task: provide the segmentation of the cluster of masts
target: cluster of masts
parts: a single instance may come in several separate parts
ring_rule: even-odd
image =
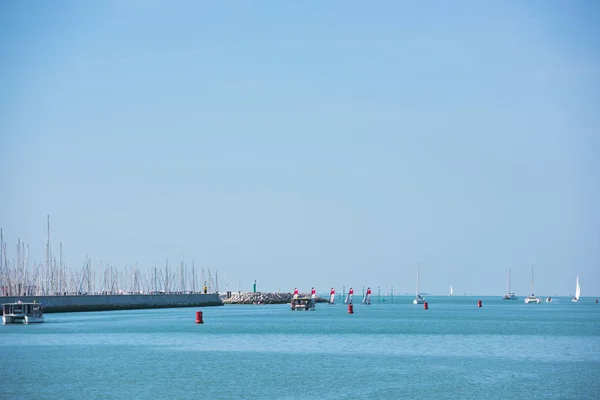
[[[46,244],[46,262],[39,262],[30,259],[30,247],[18,238],[16,248],[16,256],[9,261],[7,245],[4,241],[2,229],[0,229],[0,296],[40,296],[55,295],[130,294],[187,293],[219,293],[219,282],[217,272],[213,276],[209,268],[206,273],[203,267],[196,268],[194,260],[189,264],[185,263],[182,255],[179,265],[171,269],[167,258],[164,270],[154,267],[144,270],[136,265],[122,268],[102,263],[94,267],[91,258],[86,255],[83,267],[78,269],[69,269],[63,259],[63,245],[59,243],[58,261],[53,252],[50,237],[50,224],[48,215],[48,236]]]

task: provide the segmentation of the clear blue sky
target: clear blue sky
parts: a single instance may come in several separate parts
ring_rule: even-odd
[[[535,266],[537,294],[573,294],[576,276],[580,275],[583,295],[600,296],[600,4],[595,1],[451,1],[204,2],[116,1],[90,2],[60,1],[0,3],[0,225],[12,259],[18,237],[31,245],[31,259],[44,260],[46,213],[51,215],[54,252],[62,241],[67,264],[74,269],[82,268],[87,253],[95,263],[164,267],[165,257],[176,265],[183,251],[186,261],[218,272],[221,280],[249,291],[255,278],[261,290],[319,289],[371,286],[413,293],[417,261],[421,266],[421,291],[446,294],[452,283],[455,293],[503,295],[509,267],[513,273],[513,289],[521,295],[529,291],[530,267]]]

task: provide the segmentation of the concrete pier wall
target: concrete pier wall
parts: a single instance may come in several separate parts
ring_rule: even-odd
[[[42,303],[44,307],[44,313],[63,312],[102,311],[115,310],[140,309],[167,308],[186,307],[219,306],[223,305],[223,301],[220,299],[218,294],[157,294],[153,295],[145,294],[139,295],[79,295],[57,296],[0,296],[0,303],[8,303],[20,301],[25,302],[33,302]]]

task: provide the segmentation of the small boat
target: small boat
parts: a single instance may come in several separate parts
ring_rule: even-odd
[[[518,300],[518,298],[511,290],[511,273],[509,268],[509,270],[506,293],[503,297],[503,300]]]
[[[542,301],[537,297],[534,294],[534,282],[533,267],[532,265],[532,269],[531,288],[531,295],[526,297],[525,300],[525,304],[534,303],[538,304]]]
[[[425,300],[419,293],[419,265],[418,263],[417,270],[417,275],[416,292],[416,296],[414,300],[413,299],[413,304],[422,304],[426,301]]]
[[[580,297],[580,288],[578,276],[577,275],[576,282],[576,289],[575,296],[570,300],[573,302],[578,302]]]
[[[453,295],[453,288],[451,284],[450,288],[449,297],[452,297]]]
[[[43,311],[43,305],[40,303],[24,303],[20,301],[16,303],[6,303],[2,305],[3,314],[2,319],[3,324],[16,323],[22,323],[26,324],[35,323],[40,323],[44,322]]]
[[[292,299],[290,303],[291,305],[291,310],[294,311],[314,311],[315,309],[315,299],[311,297],[297,297]]]
[[[552,297],[550,296],[548,296],[545,301],[548,303],[552,302]]]
[[[330,297],[329,302],[330,304],[334,304],[335,302],[335,290],[332,286],[330,293]]]

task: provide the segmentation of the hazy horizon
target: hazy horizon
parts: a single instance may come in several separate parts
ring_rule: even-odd
[[[49,213],[54,256],[62,242],[66,266],[80,271],[88,255],[99,271],[101,263],[129,269],[136,264],[144,271],[184,262],[218,272],[221,292],[226,280],[231,290],[251,291],[255,279],[260,291],[308,291],[314,286],[320,294],[353,286],[357,297],[365,287],[394,287],[395,294],[414,293],[419,262],[421,292],[445,294],[453,284],[454,294],[503,295],[510,268],[512,289],[519,297],[529,293],[533,265],[536,295],[571,295],[579,275],[583,297],[600,295],[600,50],[599,3],[590,1],[431,2],[427,3],[334,1],[323,3],[266,2],[208,3],[118,2],[85,3],[61,1],[33,4],[12,2],[0,3],[0,169],[2,173],[0,221],[9,260],[16,258],[17,238],[30,245],[30,260],[45,261],[46,217]]]

